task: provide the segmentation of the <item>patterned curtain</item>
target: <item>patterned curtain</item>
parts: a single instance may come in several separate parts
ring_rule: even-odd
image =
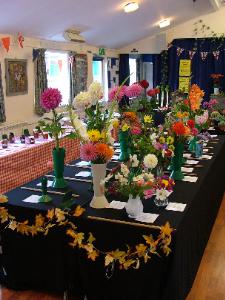
[[[33,54],[34,67],[35,77],[35,113],[40,116],[42,116],[45,112],[45,111],[40,105],[40,98],[41,94],[47,87],[47,76],[45,58],[45,49],[34,49]]]
[[[107,58],[107,62],[108,80],[108,88],[112,88],[112,87],[120,85],[119,84],[119,59],[117,58]]]
[[[6,120],[5,111],[4,96],[2,84],[2,78],[1,63],[0,66],[0,122],[5,122]]]
[[[84,91],[87,89],[87,85],[88,67],[88,62],[87,55],[85,54],[73,54],[71,51],[72,55],[70,57],[70,61],[71,59],[73,60],[71,64],[71,102],[72,102],[74,98],[79,92]]]

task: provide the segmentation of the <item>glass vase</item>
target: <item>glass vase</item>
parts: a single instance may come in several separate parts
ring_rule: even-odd
[[[156,206],[161,207],[167,206],[169,202],[168,199],[168,197],[164,198],[165,199],[160,199],[156,197],[155,196],[154,202]]]
[[[139,195],[135,197],[133,195],[129,195],[129,198],[127,203],[126,204],[125,208],[127,213],[130,218],[135,218],[143,212],[143,205]]]

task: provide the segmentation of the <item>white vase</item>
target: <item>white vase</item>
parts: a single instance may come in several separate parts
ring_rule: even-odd
[[[93,183],[94,195],[90,204],[91,207],[94,208],[106,208],[109,204],[104,194],[104,187],[100,184],[102,179],[103,180],[106,176],[106,164],[91,164]]]
[[[219,93],[219,88],[218,87],[214,87],[214,95],[219,95],[220,91]]]
[[[129,195],[129,198],[127,203],[126,204],[125,208],[127,213],[130,218],[135,218],[140,214],[143,212],[143,205],[141,200],[139,196],[134,197],[131,195]]]

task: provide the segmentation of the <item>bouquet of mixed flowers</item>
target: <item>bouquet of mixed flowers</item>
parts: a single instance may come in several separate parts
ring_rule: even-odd
[[[224,77],[225,76],[219,73],[213,73],[215,74],[211,74],[210,76],[213,80],[214,88],[218,88],[220,84],[220,79]]]
[[[103,93],[102,86],[97,82],[93,82],[89,87],[88,91],[84,92],[81,92],[75,97],[73,105],[77,112],[77,114],[71,107],[69,110],[70,117],[72,125],[74,129],[74,133],[71,134],[71,137],[79,138],[81,142],[81,147],[80,151],[82,159],[86,161],[90,161],[95,164],[98,163],[98,164],[105,163],[112,158],[114,151],[111,146],[114,142],[114,139],[112,138],[111,131],[113,127],[113,118],[114,104],[113,102],[107,107],[101,99],[103,97]],[[83,120],[77,115],[80,114],[83,118]]]

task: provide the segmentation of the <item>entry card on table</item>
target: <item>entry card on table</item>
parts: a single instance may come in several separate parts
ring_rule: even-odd
[[[185,210],[186,204],[180,203],[171,202],[167,205],[166,210],[178,211],[183,212]]]
[[[198,163],[198,161],[196,160],[188,160],[187,159],[186,164],[193,165],[199,164]]]
[[[116,149],[114,152],[116,153],[120,153],[122,151],[120,149]]]
[[[193,183],[197,182],[198,178],[199,177],[191,176],[184,176],[183,181],[189,182],[193,182]]]
[[[29,196],[30,197],[23,199],[25,200],[21,200],[24,202],[33,203],[39,203],[40,195],[33,195]]]
[[[77,177],[90,177],[91,176],[91,172],[87,171],[82,171],[74,175]]]
[[[184,172],[188,173],[192,173],[194,169],[195,168],[181,167],[181,170]]]
[[[112,158],[112,160],[118,160],[119,158],[119,156],[115,155],[113,155]]]
[[[134,219],[137,221],[147,223],[154,223],[154,222],[157,218],[160,215],[156,214],[146,213],[142,213],[136,218]]]
[[[183,157],[187,158],[191,158],[191,154],[189,153],[185,153],[184,152]]]
[[[48,181],[47,183],[47,187],[51,187],[53,182],[54,181]],[[38,183],[37,186],[42,186],[42,184],[40,183]]]
[[[110,201],[109,208],[116,209],[124,209],[126,204],[126,202],[117,201],[113,200],[111,203]]]
[[[119,147],[120,145],[120,143],[114,143],[115,148],[116,147]]]
[[[82,161],[77,163],[76,162],[76,166],[80,167],[85,166],[89,166],[90,164],[90,163],[86,161]]]

